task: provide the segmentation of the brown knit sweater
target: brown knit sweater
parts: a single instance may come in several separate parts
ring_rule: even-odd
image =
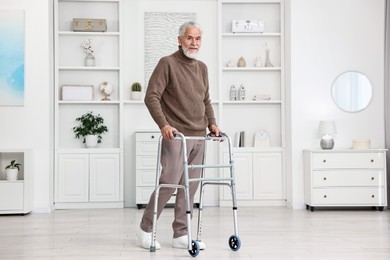
[[[211,125],[216,123],[212,106],[210,102],[207,66],[202,62],[198,60],[189,58],[185,56],[179,45],[179,50],[168,56],[161,58],[150,78],[145,97],[145,103],[152,117],[160,129],[165,125],[169,124],[185,135],[190,136],[202,136],[206,134],[206,128]]]

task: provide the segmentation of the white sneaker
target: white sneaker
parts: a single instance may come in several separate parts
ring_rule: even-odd
[[[177,238],[173,238],[172,243],[172,247],[176,248],[187,249],[188,249],[188,235],[185,235]],[[197,241],[199,245],[200,249],[199,247],[200,250],[204,250],[206,247],[205,243],[201,242],[202,241]]]
[[[152,232],[148,233],[149,232],[145,232],[138,226],[136,229],[136,234],[140,246],[146,249],[150,249],[152,236]],[[156,245],[156,250],[160,249],[161,247],[160,243],[156,240],[155,247]]]

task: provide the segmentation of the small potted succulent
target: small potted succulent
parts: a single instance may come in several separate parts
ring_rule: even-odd
[[[78,126],[73,127],[74,134],[76,139],[82,138],[84,143],[85,143],[87,148],[92,148],[96,147],[98,143],[101,143],[102,138],[102,134],[108,131],[108,127],[104,125],[104,121],[103,117],[99,114],[95,116],[92,111],[90,111],[75,119],[76,121],[80,123]]]
[[[142,99],[142,87],[140,83],[138,82],[136,82],[132,84],[131,89],[131,99],[134,100],[138,100]]]
[[[21,164],[16,162],[16,160],[12,160],[9,165],[8,164],[5,168],[8,182],[9,181],[16,181],[18,178],[18,173],[20,169]]]

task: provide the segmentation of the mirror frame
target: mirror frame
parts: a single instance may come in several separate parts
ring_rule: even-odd
[[[363,73],[356,71],[351,70],[349,71],[345,71],[341,73],[336,77],[331,86],[331,96],[333,101],[335,105],[343,111],[345,112],[354,113],[360,112],[365,109],[369,106],[373,98],[373,89],[372,84],[368,77]],[[352,73],[356,73],[363,77],[367,80],[368,84],[367,86],[369,87],[368,91],[370,91],[370,96],[367,102],[365,103],[360,107],[355,110],[353,110],[349,109],[341,104],[338,104],[335,95],[336,82],[343,76]],[[355,87],[350,85],[349,87]]]

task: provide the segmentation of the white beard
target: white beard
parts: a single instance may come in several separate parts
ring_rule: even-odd
[[[188,58],[195,59],[196,59],[199,51],[199,48],[197,52],[193,53],[190,52],[187,47],[183,45],[181,46],[183,51],[186,57],[187,56]]]

